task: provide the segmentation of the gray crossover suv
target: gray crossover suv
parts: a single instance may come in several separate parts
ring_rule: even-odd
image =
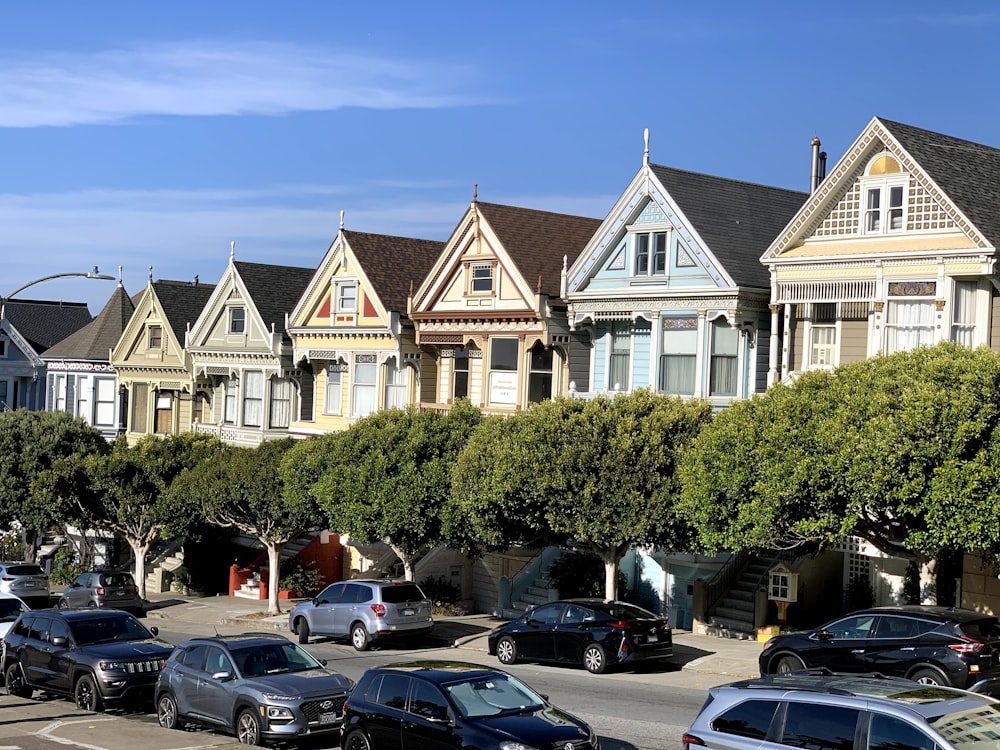
[[[96,571],[87,571],[79,575],[62,594],[57,605],[62,608],[75,607],[105,607],[126,610],[139,617],[145,617],[145,608],[132,575],[126,572]]]
[[[278,634],[250,633],[241,635],[196,638],[180,644],[163,669],[156,686],[155,696],[158,723],[170,730],[190,722],[234,733],[241,744],[259,745],[263,741],[295,740],[314,735],[339,733],[344,720],[344,704],[354,685],[350,679],[330,670],[300,647]]]
[[[307,643],[311,634],[349,639],[355,650],[365,651],[373,641],[406,636],[419,636],[429,633],[433,627],[432,604],[416,583],[406,581],[381,579],[377,580],[351,580],[331,584],[312,600],[296,605],[289,614],[289,627],[301,643]]]
[[[30,606],[37,608],[50,606],[50,593],[49,578],[40,566],[34,563],[0,561],[0,592],[13,594],[19,597]]]
[[[969,750],[996,747],[1000,733],[1000,702],[988,696],[937,685],[925,685],[901,678],[889,678],[873,674],[837,674],[824,670],[811,670],[788,675],[776,675],[726,684],[710,689],[707,701],[683,739],[684,750],[758,750],[762,748],[804,748],[814,750]]]

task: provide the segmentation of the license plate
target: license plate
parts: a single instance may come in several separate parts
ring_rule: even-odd
[[[338,719],[338,714],[334,712],[328,712],[319,714],[319,724],[330,724],[335,723]]]
[[[652,643],[654,643],[658,641],[658,636],[655,634],[649,634],[647,638],[647,642]]]
[[[125,593],[127,593],[123,590],[119,590],[115,592],[115,595],[120,597],[125,596]]]
[[[34,588],[36,584],[32,581],[25,581],[21,583],[21,587],[24,588]]]
[[[411,616],[415,615],[415,610],[411,608],[407,608],[409,609],[403,609],[402,611],[402,615],[405,616]]]

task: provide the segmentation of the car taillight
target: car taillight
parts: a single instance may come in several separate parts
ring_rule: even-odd
[[[384,604],[371,604],[370,607],[374,613],[377,618],[384,617],[386,612],[386,608]]]
[[[95,590],[95,594],[99,596],[101,596],[105,595],[105,591],[104,587],[97,587]]]
[[[615,621],[608,623],[608,627],[620,629],[628,630],[630,626],[630,623],[626,621]]]
[[[1,580],[4,582],[12,582],[16,579],[12,577],[3,577]]]
[[[705,742],[700,738],[696,736],[691,734],[685,733],[682,737],[682,742],[685,749],[686,750],[692,745],[701,746],[705,746]]]
[[[983,643],[964,636],[961,636],[963,643],[949,644],[948,647],[952,650],[962,654],[977,654],[985,647]]]

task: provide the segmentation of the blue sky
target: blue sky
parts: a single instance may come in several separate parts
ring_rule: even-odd
[[[673,167],[802,190],[808,187],[811,138],[819,135],[832,166],[874,115],[999,147],[995,38],[1000,28],[1000,9],[987,2],[699,2],[334,2],[74,2],[0,4],[0,296],[44,275],[92,268],[116,275],[121,265],[127,291],[140,292],[153,265],[154,278],[219,280],[234,240],[238,260],[315,267],[337,231],[342,209],[347,229],[445,240],[467,206],[475,183],[481,200],[603,218],[642,163],[643,128],[650,128],[651,161]],[[96,315],[113,290],[113,282],[62,279],[33,286],[21,298],[85,300]]]

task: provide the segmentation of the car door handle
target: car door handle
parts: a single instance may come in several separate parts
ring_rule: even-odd
[[[865,649],[854,649],[850,651],[853,654],[861,654],[865,653]]]
[[[906,651],[914,651],[915,649],[915,647],[904,647],[899,650]]]

